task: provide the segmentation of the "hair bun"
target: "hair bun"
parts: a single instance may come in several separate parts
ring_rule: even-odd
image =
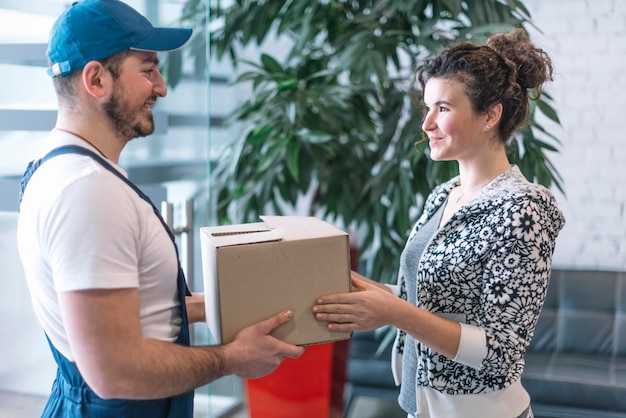
[[[534,46],[531,42],[523,29],[517,29],[509,33],[503,34],[495,34],[488,39],[487,45],[501,55],[516,71],[516,79],[518,84],[524,88],[529,89],[536,89],[540,90],[541,85],[545,82],[552,79],[553,67],[550,59],[547,53],[543,50]]]

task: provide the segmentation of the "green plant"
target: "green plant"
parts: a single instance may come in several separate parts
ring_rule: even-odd
[[[304,0],[266,1],[239,0],[211,3],[211,50],[218,59],[229,59],[242,70],[236,82],[251,82],[252,92],[231,119],[243,127],[242,135],[235,139],[215,166],[213,184],[219,220],[223,222],[255,221],[270,209],[279,214],[305,202],[309,214],[323,217],[350,231],[357,231],[363,273],[386,283],[394,280],[400,253],[410,228],[431,188],[458,173],[455,163],[432,162],[427,156],[427,143],[420,143],[422,114],[409,98],[411,73],[421,59],[461,40],[484,41],[489,34],[532,24],[529,12],[519,0],[342,0]],[[539,112],[552,121],[559,123],[549,95],[545,94],[532,105],[530,124],[511,141],[509,156],[531,180],[561,189],[560,177],[547,154],[558,151],[559,140],[536,121]],[[261,46],[272,35],[288,40],[288,48],[273,55],[260,52],[258,62],[239,59],[242,48],[251,45]],[[197,0],[187,0],[183,20],[206,16],[205,3]],[[170,75],[175,77],[177,65],[169,65]]]

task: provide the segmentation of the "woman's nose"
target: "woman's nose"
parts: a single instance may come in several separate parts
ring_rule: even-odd
[[[422,123],[422,130],[426,132],[434,129],[435,123],[431,113],[426,113]]]

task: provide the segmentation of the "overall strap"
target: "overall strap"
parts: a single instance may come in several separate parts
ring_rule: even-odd
[[[76,145],[63,145],[52,150],[39,160],[32,161],[28,165],[24,176],[21,183],[20,198],[20,204],[28,181],[32,175],[39,167],[42,164],[53,157],[65,154],[78,154],[88,156],[100,163],[102,166],[115,175],[135,191],[140,197],[151,205],[155,213],[173,241],[176,240],[170,228],[161,217],[160,213],[151,200],[146,194],[102,157],[96,153],[86,148]]]

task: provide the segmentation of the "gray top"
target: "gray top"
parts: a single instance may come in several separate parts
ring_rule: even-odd
[[[438,229],[446,204],[444,203],[424,225],[407,243],[401,255],[400,261],[403,271],[407,277],[417,277],[418,265],[423,252],[430,240]],[[399,398],[399,404],[405,411],[415,416],[417,409],[416,399],[417,395],[416,390],[417,356],[415,345],[415,339],[407,334],[404,347],[403,378]],[[417,300],[416,295],[417,291],[416,280],[406,280],[407,299],[412,305],[417,305]]]

